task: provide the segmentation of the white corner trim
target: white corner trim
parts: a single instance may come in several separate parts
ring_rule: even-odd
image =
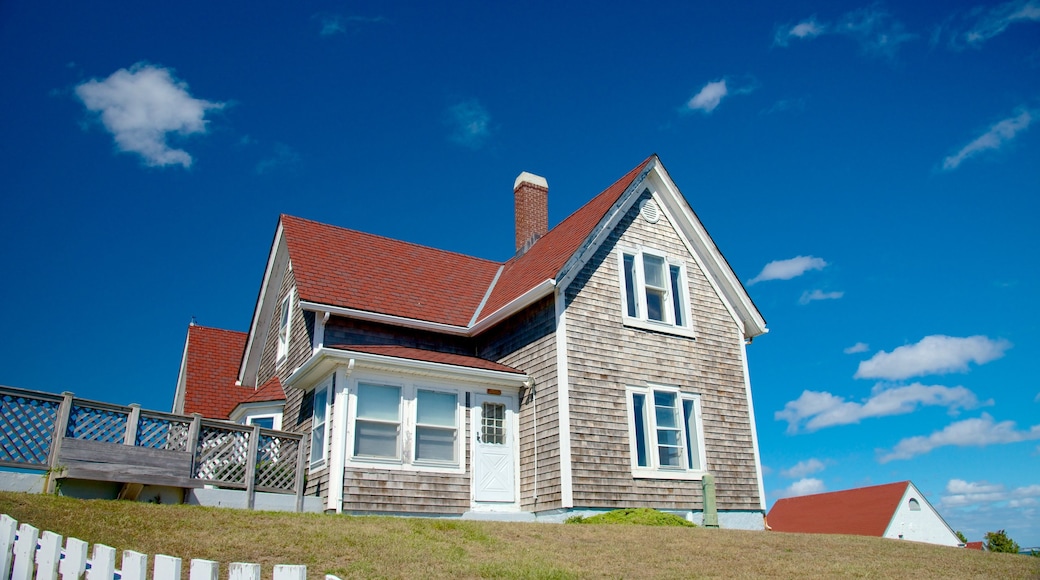
[[[184,345],[175,393],[175,397],[172,410],[171,412],[179,414],[183,413],[186,394],[187,360],[190,337],[190,326],[189,326]]]
[[[314,314],[315,318],[314,331],[314,335],[312,341],[312,354],[316,353],[321,348],[324,346],[326,324],[330,317],[330,312],[326,310],[325,312],[316,311]]]
[[[504,269],[504,265],[500,265],[497,271],[478,306],[468,324],[471,329],[478,319],[486,303],[493,291]]]
[[[560,450],[561,508],[570,508],[574,507],[573,492],[572,459],[570,432],[568,367],[566,329],[565,294],[562,289],[557,289],[556,296],[556,339],[557,373],[557,388],[559,431],[558,439]]]
[[[350,359],[345,366],[337,368],[334,379],[333,406],[331,415],[332,421],[332,427],[329,463],[329,493],[327,501],[327,509],[339,514],[343,512],[343,496],[345,461],[348,394],[347,386],[349,377],[353,370],[355,365],[354,359]]]
[[[753,402],[746,345],[742,331],[738,330],[738,334],[737,338],[741,346],[741,356],[747,402],[757,480],[758,485],[761,509],[765,512],[766,508],[766,502],[762,467],[757,432],[757,427]]]
[[[275,287],[271,294],[276,294],[280,289],[286,266],[289,260],[287,245],[284,236],[284,227],[280,218],[279,220],[260,289],[238,375],[238,381],[240,385],[257,387],[256,378],[270,321],[274,308],[274,304],[268,294],[268,289],[273,285]]]

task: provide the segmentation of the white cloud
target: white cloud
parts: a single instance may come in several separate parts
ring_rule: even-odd
[[[491,117],[484,107],[474,98],[451,106],[447,111],[447,121],[452,129],[449,139],[458,144],[475,149],[480,148],[491,135]]]
[[[1040,3],[1035,0],[1014,0],[994,7],[985,12],[972,28],[963,34],[960,38],[969,45],[978,46],[984,42],[1002,33],[1012,24],[1019,22],[1033,22],[1040,21]]]
[[[827,262],[820,258],[812,256],[798,256],[794,258],[783,260],[776,260],[768,263],[757,276],[748,281],[748,285],[752,285],[762,281],[775,280],[788,280],[799,276],[811,270],[820,270],[827,266]]]
[[[787,432],[793,434],[800,430],[810,432],[829,427],[858,423],[864,419],[911,413],[921,406],[933,406],[946,407],[951,414],[960,410],[978,407],[980,403],[974,394],[963,386],[949,387],[936,385],[932,386],[915,383],[907,386],[889,387],[879,384],[872,389],[871,396],[862,402],[850,401],[827,392],[805,390],[797,400],[787,402],[784,409],[775,413],[774,418],[788,422]]]
[[[846,354],[853,354],[865,352],[869,351],[869,345],[862,342],[858,342],[851,346],[844,349],[843,352]]]
[[[727,96],[728,91],[726,79],[716,81],[707,83],[697,94],[688,101],[686,105],[687,109],[694,111],[699,110],[705,113],[710,113],[720,104],[722,99]]]
[[[819,472],[825,469],[825,464],[821,461],[815,458],[801,461],[787,470],[781,470],[780,475],[786,478],[804,478],[809,475]]]
[[[890,353],[881,350],[869,359],[860,363],[854,378],[872,378],[898,380],[918,376],[956,372],[967,372],[970,362],[981,365],[1002,357],[1012,345],[1004,339],[995,340],[979,335],[963,338],[940,335],[930,335],[915,344],[902,346],[895,349]]]
[[[956,169],[966,160],[985,151],[998,149],[1015,138],[1018,133],[1028,128],[1033,121],[1033,111],[1023,109],[1015,116],[1004,119],[993,125],[983,134],[972,141],[955,154],[945,158],[942,166],[944,170]]]
[[[223,108],[223,104],[194,98],[187,92],[188,85],[174,79],[170,69],[139,63],[127,69],[120,69],[101,82],[94,78],[75,87],[76,94],[89,111],[100,114],[102,124],[112,134],[119,150],[139,154],[149,166],[162,166],[176,164],[189,168],[193,159],[185,150],[171,148],[166,141],[169,132],[184,135],[206,132],[205,112],[209,110]]]
[[[859,44],[862,52],[869,55],[892,57],[901,44],[916,38],[916,35],[906,32],[904,25],[895,19],[888,12],[875,5],[869,7],[852,11],[845,14],[832,24],[820,22],[814,16],[797,24],[778,27],[774,34],[774,45],[786,47],[792,39],[808,40],[823,35],[840,35],[852,38]]]
[[[1005,444],[1040,439],[1040,424],[1032,426],[1027,430],[1016,430],[1016,422],[1008,420],[996,424],[989,414],[983,413],[980,418],[968,419],[952,423],[940,431],[933,432],[931,435],[906,438],[899,441],[892,450],[880,456],[879,463],[886,463],[893,460],[906,459],[927,453],[939,447],[950,446],[964,447],[969,446],[982,447],[994,444]]]
[[[372,17],[358,16],[354,15],[344,16],[337,14],[318,14],[313,17],[318,19],[321,25],[320,32],[320,36],[330,36],[347,32],[348,25],[358,25],[379,23],[386,22],[386,18],[380,16]]]
[[[826,26],[817,22],[814,14],[814,16],[793,26],[789,26],[778,27],[774,36],[774,44],[780,46],[786,47],[791,39],[811,39],[825,32]]]
[[[793,483],[788,487],[782,490],[777,493],[778,498],[794,497],[815,494],[825,492],[826,488],[822,480],[814,478],[803,478]]]
[[[981,540],[986,532],[1004,528],[1013,538],[1036,537],[1040,532],[1040,509],[1040,485],[1035,484],[1017,487],[1009,491],[1003,484],[992,484],[986,481],[972,482],[953,478],[948,483],[945,491],[936,504],[952,527],[964,532],[969,540]]]
[[[842,291],[825,292],[819,289],[816,289],[812,291],[804,291],[799,300],[799,304],[806,305],[813,301],[841,299],[845,293]]]

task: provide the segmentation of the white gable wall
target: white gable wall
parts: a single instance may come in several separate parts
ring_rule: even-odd
[[[898,539],[956,547],[961,543],[954,532],[914,485],[910,482],[884,534],[885,538]],[[916,500],[920,508],[916,511],[911,509],[911,500]]]

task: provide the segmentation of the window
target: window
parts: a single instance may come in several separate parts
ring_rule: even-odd
[[[688,307],[689,303],[686,288],[685,264],[655,252],[621,250],[620,255],[622,293],[624,298],[623,312],[626,325],[690,335]]]
[[[291,317],[292,291],[290,291],[282,301],[279,317],[277,344],[277,354],[276,359],[280,362],[285,359],[288,353],[291,331]]]
[[[704,468],[703,434],[701,429],[699,396],[681,392],[673,387],[631,387],[627,389],[629,412],[630,444],[634,477],[647,477],[681,479],[698,479]]]
[[[325,443],[327,439],[327,418],[329,390],[334,385],[334,377],[325,380],[314,390],[311,429],[311,443],[310,462],[312,466],[325,460]]]
[[[912,511],[920,511],[921,509],[919,501],[915,499],[911,498],[908,503],[909,505],[909,509]]]
[[[252,417],[248,418],[246,424],[249,425],[255,425],[267,429],[274,429],[275,418],[272,416],[268,416],[264,417]]]
[[[461,409],[459,392],[455,390],[428,388],[409,384],[393,385],[359,381],[354,395],[356,399],[353,412],[353,450],[350,462],[386,463],[435,468],[460,468],[459,430]]]

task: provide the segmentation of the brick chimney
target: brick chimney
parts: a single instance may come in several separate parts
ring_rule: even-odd
[[[547,198],[548,186],[545,178],[523,171],[516,179],[514,185],[516,248],[518,256],[524,253],[541,237],[548,232]]]

